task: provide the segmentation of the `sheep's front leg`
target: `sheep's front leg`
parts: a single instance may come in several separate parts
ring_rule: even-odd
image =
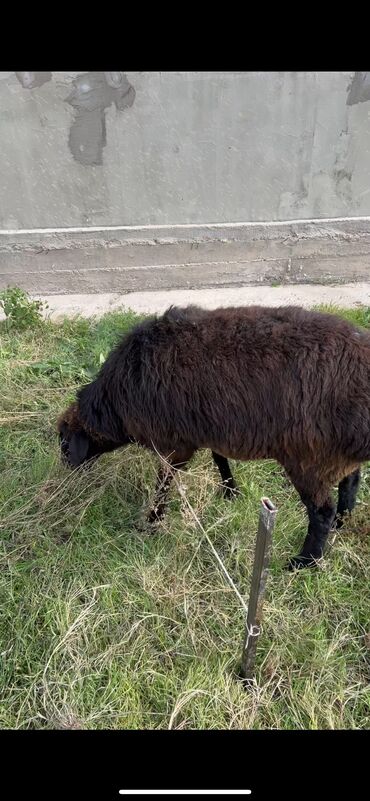
[[[173,478],[173,473],[162,465],[158,471],[152,508],[147,517],[148,523],[153,524],[160,521],[164,516],[170,488]]]
[[[222,483],[222,490],[224,498],[231,500],[241,493],[236,484],[234,479],[227,459],[224,457],[212,451],[212,456],[214,461],[220,472]]]
[[[179,451],[174,451],[170,456],[166,458],[166,463],[162,463],[159,468],[156,483],[154,498],[152,507],[146,520],[151,524],[157,523],[164,517],[171,485],[174,475],[174,470],[185,469],[195,450],[190,448]]]
[[[347,511],[351,514],[356,502],[356,498],[360,482],[360,470],[358,469],[345,478],[339,483],[338,492],[338,499],[336,523],[337,530],[343,525],[343,517]]]

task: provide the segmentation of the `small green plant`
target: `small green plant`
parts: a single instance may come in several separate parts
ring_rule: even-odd
[[[44,309],[48,308],[48,304],[40,300],[32,300],[26,292],[18,287],[9,287],[0,293],[0,307],[3,311],[6,318],[7,326],[19,330],[23,330],[39,326],[43,320],[42,314]]]

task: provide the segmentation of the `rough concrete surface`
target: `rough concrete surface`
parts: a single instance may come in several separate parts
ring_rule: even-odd
[[[35,294],[116,294],[177,291],[212,291],[260,285],[346,284],[370,281],[370,72],[167,72],[0,72],[0,136],[1,158],[0,203],[0,288],[16,284]]]
[[[286,221],[263,223],[161,226],[72,230],[68,229],[0,232],[0,289],[9,284],[16,284],[30,292],[41,292],[45,294],[110,293],[212,288],[263,284],[349,283],[353,281],[367,281],[370,277],[370,218],[331,219]]]
[[[301,305],[309,308],[318,304],[331,304],[344,307],[370,306],[370,283],[358,283],[339,286],[298,285],[279,287],[253,286],[233,288],[217,288],[202,290],[180,290],[132,293],[122,295],[117,293],[95,294],[47,295],[39,296],[49,304],[48,314],[56,320],[66,316],[99,316],[109,311],[130,309],[139,313],[162,313],[171,305],[181,305],[196,304],[209,309],[221,306],[246,305]]]
[[[197,71],[145,72],[110,73],[83,72],[23,73],[0,72],[0,143],[1,149],[0,228],[22,228],[70,226],[166,224],[272,220],[369,214],[370,128],[368,73],[337,71]]]

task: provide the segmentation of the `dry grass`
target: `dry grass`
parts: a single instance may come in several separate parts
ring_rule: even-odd
[[[134,448],[104,457],[88,473],[68,472],[60,466],[54,423],[59,412],[72,398],[77,385],[91,376],[121,330],[132,326],[133,316],[114,314],[100,320],[46,324],[40,333],[0,334],[0,361],[2,400],[0,415],[1,520],[0,579],[0,727],[5,728],[361,728],[369,726],[370,632],[370,549],[369,532],[370,474],[365,470],[357,511],[337,537],[332,549],[317,572],[287,573],[282,569],[286,558],[297,551],[304,535],[306,523],[303,507],[278,466],[272,462],[233,465],[243,496],[229,505],[218,496],[217,476],[206,453],[199,455],[182,479],[187,501],[173,493],[169,513],[154,537],[140,524],[152,493],[156,459]],[[236,679],[243,633],[243,616],[240,603],[224,579],[187,503],[191,505],[241,592],[248,595],[260,497],[266,493],[279,508],[263,630],[258,649],[256,686],[245,693]],[[365,313],[357,312],[358,322],[368,323]]]

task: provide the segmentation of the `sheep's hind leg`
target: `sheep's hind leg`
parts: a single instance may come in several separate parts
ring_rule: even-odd
[[[289,570],[300,569],[304,567],[314,567],[319,559],[323,557],[326,542],[335,517],[335,504],[329,494],[327,498],[319,507],[311,498],[302,498],[308,513],[308,532],[301,551],[298,555],[289,560]]]
[[[329,533],[335,517],[336,506],[330,495],[330,487],[327,482],[323,482],[313,471],[304,474],[297,470],[288,470],[291,479],[301,498],[307,510],[309,522],[307,535],[304,541],[303,546],[299,554],[288,561],[288,569],[292,570],[315,566],[318,560],[322,558]]]
[[[337,529],[341,528],[343,524],[343,518],[346,512],[351,513],[356,503],[356,498],[361,478],[360,469],[358,469],[344,478],[342,480],[339,484],[338,491],[338,500],[336,520],[336,525]]]
[[[224,457],[212,451],[212,456],[214,461],[220,472],[222,483],[222,491],[224,498],[231,500],[235,498],[236,496],[241,494],[239,489],[236,484],[234,479],[227,459]]]
[[[186,469],[188,463],[194,453],[194,449],[189,449],[172,453],[167,459],[167,464],[162,463],[159,468],[157,476],[155,491],[152,508],[148,515],[147,520],[151,525],[159,522],[165,515],[169,492],[174,475],[174,470]]]
[[[308,513],[309,521],[308,532],[301,551],[297,556],[290,559],[288,566],[290,570],[298,569],[315,566],[318,560],[322,558],[325,546],[335,515],[335,504],[329,496],[323,505],[319,506],[310,501],[305,502]]]

